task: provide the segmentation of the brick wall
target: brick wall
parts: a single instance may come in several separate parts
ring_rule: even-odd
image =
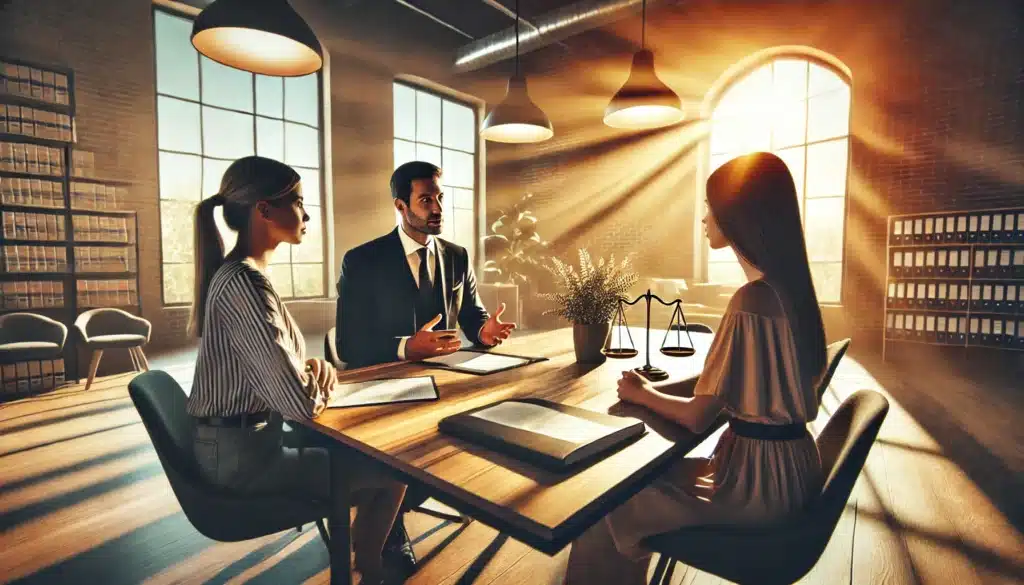
[[[786,45],[812,46],[839,59],[852,70],[852,117],[844,298],[842,308],[825,308],[829,337],[852,334],[858,346],[878,345],[881,339],[886,215],[897,213],[1024,204],[1024,35],[1024,3],[1015,0],[860,2],[771,2],[694,0],[649,10],[648,46],[655,50],[658,74],[690,104],[693,113],[730,66],[763,49]],[[551,46],[525,57],[532,98],[551,116],[557,134],[552,140],[532,147],[492,148],[489,158],[490,197],[496,206],[526,187],[537,192],[539,223],[563,252],[585,244],[602,253],[635,251],[643,275],[694,278],[693,213],[698,180],[697,155],[688,148],[707,129],[698,124],[638,135],[603,128],[603,108],[624,80],[639,31],[639,17],[574,37],[563,47]]]
[[[656,50],[658,73],[691,104],[698,104],[729,66],[762,49],[782,45],[808,45],[834,55],[853,71],[853,107],[846,288],[843,310],[830,311],[830,320],[853,332],[859,345],[880,340],[885,215],[894,213],[1021,203],[1024,182],[1021,98],[1024,48],[1020,27],[1024,5],[1015,0],[987,0],[983,6],[949,0],[884,2],[763,2],[695,0],[650,10],[647,43]],[[487,209],[491,212],[532,190],[541,233],[562,253],[587,244],[597,256],[634,252],[644,276],[693,278],[693,214],[699,167],[695,145],[706,127],[698,123],[650,133],[622,133],[602,126],[603,108],[625,78],[639,32],[638,18],[581,35],[523,58],[532,96],[554,120],[556,138],[539,145],[487,145]],[[0,52],[76,69],[81,147],[97,152],[97,166],[107,175],[136,181],[129,198],[139,212],[143,310],[155,326],[154,346],[183,345],[187,310],[161,307],[159,228],[156,183],[156,135],[151,5],[140,0],[11,0],[0,7]],[[334,274],[344,251],[389,229],[393,218],[386,187],[392,164],[391,80],[397,75],[415,75],[497,102],[511,66],[506,62],[472,74],[453,76],[450,66],[453,50],[465,40],[393,2],[295,0],[296,7],[312,23],[329,53],[329,144],[334,230]],[[294,303],[292,309],[307,331],[326,328],[333,320],[333,303]]]
[[[189,309],[162,307],[160,225],[158,211],[154,48],[152,34],[152,4],[143,0],[11,0],[0,7],[0,53],[75,69],[79,148],[94,151],[99,175],[134,181],[126,200],[139,213],[141,298],[144,316],[154,324],[151,347],[155,350],[189,344],[186,332]],[[387,185],[393,162],[392,80],[397,74],[414,75],[453,85],[448,68],[451,51],[463,39],[393,2],[352,1],[341,3],[295,0],[294,5],[313,26],[329,54],[326,72],[331,85],[324,98],[329,118],[329,179],[333,197],[333,275],[337,275],[343,252],[393,227],[393,212]],[[334,326],[334,300],[292,302],[289,309],[310,336]],[[124,367],[128,360],[105,359],[115,367]]]

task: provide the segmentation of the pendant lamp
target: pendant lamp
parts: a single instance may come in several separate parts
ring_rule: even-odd
[[[533,143],[543,141],[553,137],[553,127],[549,118],[530,98],[528,94],[525,76],[521,74],[519,63],[519,0],[516,0],[516,44],[515,73],[509,80],[505,97],[485,118],[480,135],[487,140],[508,143]]]
[[[193,46],[205,56],[224,65],[259,74],[286,77],[303,76],[320,70],[323,63],[322,48],[311,28],[286,0],[215,0],[195,18],[191,39]]]
[[[678,95],[674,92],[657,77],[654,67],[654,54],[646,48],[646,0],[643,1],[642,48],[634,56],[629,76],[624,84],[612,99],[605,111],[604,121],[606,125],[617,128],[634,129],[647,129],[665,126],[679,122],[684,118],[681,101]]]

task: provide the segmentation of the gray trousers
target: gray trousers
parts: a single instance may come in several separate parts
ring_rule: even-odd
[[[280,416],[274,414],[267,423],[245,428],[218,427],[197,423],[194,434],[193,447],[201,476],[212,484],[243,494],[305,495],[317,500],[328,501],[330,497],[330,439],[318,439],[318,433],[299,428],[298,423],[292,423],[292,428],[286,428]],[[371,460],[356,452],[346,451],[346,466],[352,471],[348,475],[351,492],[371,490],[396,481],[384,470]]]

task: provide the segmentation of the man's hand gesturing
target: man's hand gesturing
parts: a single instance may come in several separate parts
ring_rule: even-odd
[[[460,349],[461,343],[456,330],[447,330],[435,331],[431,329],[441,321],[441,315],[439,314],[426,324],[414,335],[406,341],[406,358],[411,361],[415,361],[437,356],[450,354]]]

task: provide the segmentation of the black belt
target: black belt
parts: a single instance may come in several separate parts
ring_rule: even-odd
[[[240,428],[244,428],[267,422],[271,415],[270,411],[256,413],[245,413],[237,415],[222,417],[196,417],[197,422],[205,425],[219,427]]]
[[[736,419],[729,419],[729,426],[736,435],[753,439],[775,441],[795,440],[807,436],[808,432],[805,424],[799,423],[778,425],[758,423]]]

